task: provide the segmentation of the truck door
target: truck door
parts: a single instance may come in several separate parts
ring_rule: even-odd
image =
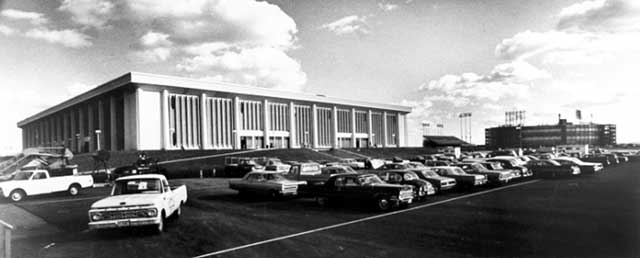
[[[165,214],[168,216],[174,212],[177,208],[176,199],[175,200],[175,195],[172,191],[168,182],[166,179],[162,179],[162,187],[164,198],[168,206],[168,214]]]
[[[42,171],[36,172],[35,172],[30,181],[30,185],[29,189],[24,189],[27,190],[29,195],[34,194],[43,194],[52,192],[52,190],[54,186],[50,185],[54,182],[49,182],[52,180],[47,180],[48,176],[47,172]]]

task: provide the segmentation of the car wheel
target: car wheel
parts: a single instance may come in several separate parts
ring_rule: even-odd
[[[71,185],[68,189],[68,191],[69,195],[74,196],[79,194],[80,192],[80,187],[76,184]]]
[[[162,211],[159,224],[157,224],[155,229],[155,233],[160,234],[165,231],[165,226],[166,222],[165,215],[164,211]]]
[[[10,199],[14,202],[18,202],[22,200],[23,200],[26,195],[26,193],[22,190],[15,190],[10,193]]]
[[[376,206],[378,210],[382,211],[386,211],[390,209],[391,207],[391,203],[388,197],[384,196],[381,196],[376,199]]]
[[[319,206],[324,207],[325,207],[329,206],[330,200],[329,202],[329,198],[325,197],[317,197],[316,200],[316,202]]]

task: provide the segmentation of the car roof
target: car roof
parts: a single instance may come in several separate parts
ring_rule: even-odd
[[[148,178],[155,179],[163,179],[167,178],[163,175],[159,174],[142,174],[140,175],[133,175],[121,177],[117,178],[116,181],[134,179],[150,179]]]

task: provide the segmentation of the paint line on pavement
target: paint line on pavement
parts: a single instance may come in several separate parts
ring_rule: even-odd
[[[270,243],[318,232],[346,226],[358,223],[377,219],[395,215],[429,207],[445,203],[468,198],[506,189],[542,181],[539,179],[529,181],[501,187],[478,192],[456,197],[449,199],[421,205],[405,209],[358,219],[332,225],[318,228],[293,234],[283,236],[234,247],[196,256],[195,258],[201,258],[214,256],[239,250]]]

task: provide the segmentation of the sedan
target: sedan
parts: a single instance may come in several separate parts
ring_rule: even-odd
[[[589,162],[585,162],[577,158],[569,157],[561,157],[554,159],[554,160],[563,165],[576,166],[580,168],[581,173],[588,173],[592,174],[600,171],[603,169],[603,165],[601,163]]]
[[[572,176],[577,175],[581,173],[579,166],[567,165],[563,165],[554,160],[533,160],[527,163],[527,165],[533,172],[536,177],[553,178],[557,177]]]
[[[476,162],[469,163],[458,163],[453,165],[463,169],[466,173],[474,174],[485,175],[490,183],[499,184],[505,184],[509,182],[513,178],[512,173],[508,171],[490,170],[485,167],[481,164]]]
[[[404,170],[387,170],[381,171],[377,170],[372,172],[377,175],[384,181],[391,184],[406,185],[412,185],[414,190],[414,195],[420,199],[424,199],[427,195],[431,195],[435,194],[435,189],[432,184],[425,180],[420,179],[413,171],[402,169]]]
[[[241,179],[237,179],[229,181],[229,187],[232,189],[237,190],[239,194],[249,193],[262,195],[266,195],[273,198],[288,195],[298,195],[298,187],[307,183],[304,181],[300,181],[288,180],[278,172],[272,171],[254,171],[247,174]]]
[[[438,174],[442,176],[452,178],[456,180],[458,186],[463,187],[471,187],[476,186],[483,185],[487,183],[487,178],[483,175],[479,175],[469,174],[465,172],[465,171],[458,167],[446,166],[440,167],[434,167],[433,170]]]

